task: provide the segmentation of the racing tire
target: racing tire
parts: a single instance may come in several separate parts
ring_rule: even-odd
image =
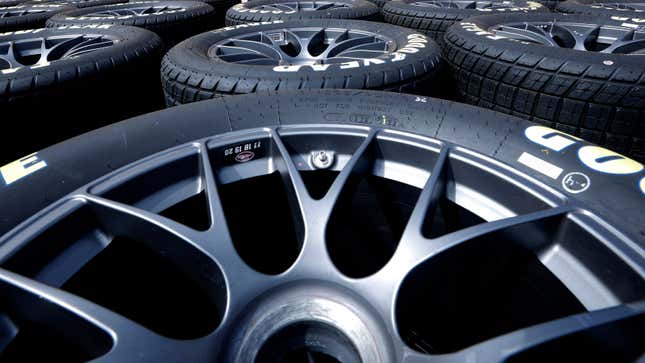
[[[0,159],[5,162],[51,144],[104,125],[163,107],[163,103],[156,69],[161,57],[161,41],[157,35],[144,29],[105,25],[100,26],[92,25],[70,29],[55,29],[43,28],[35,30],[0,34],[0,44],[23,44],[11,54],[0,54],[0,105],[3,120],[12,123],[10,135],[22,135],[13,141],[0,144]]]
[[[640,160],[645,160],[645,66],[638,55],[620,53],[632,51],[638,52],[642,45],[635,41],[596,37],[594,29],[603,29],[630,34],[635,29],[626,22],[604,18],[573,15],[506,14],[475,17],[462,22],[450,28],[446,35],[444,53],[455,74],[459,97],[469,103],[530,119],[605,146]],[[590,24],[587,33],[581,31],[583,24]],[[556,31],[548,32],[554,21]],[[584,50],[572,49],[575,43]],[[555,40],[550,39],[549,34],[554,34]],[[581,34],[576,38],[572,34]]]
[[[226,25],[235,25],[247,23],[263,22],[267,22],[279,20],[285,21],[315,19],[353,19],[374,20],[379,14],[379,8],[367,0],[335,0],[327,2],[305,1],[279,0],[252,0],[232,6],[226,13]]]
[[[445,358],[476,363],[556,361],[560,358],[609,361],[618,356],[630,362],[642,355],[645,212],[642,208],[643,165],[576,138],[522,119],[458,103],[385,92],[339,90],[300,90],[231,97],[185,105],[121,122],[55,145],[0,169],[9,182],[0,187],[0,233],[2,312],[14,328],[4,338],[3,355],[12,359],[78,357],[86,360],[137,362],[144,356],[151,361],[260,362],[302,351],[338,361],[405,362]],[[334,245],[335,223],[381,238],[394,224],[404,231],[373,271],[360,279],[348,272],[381,254],[374,239],[345,239],[344,245]],[[308,176],[324,179],[328,172],[336,178],[319,200],[307,185]],[[53,350],[34,350],[32,342],[44,337],[68,343]],[[296,243],[275,237],[295,224]],[[206,226],[194,227],[184,215],[205,216]],[[281,257],[280,270],[267,273],[261,268],[274,262],[271,257]],[[375,213],[379,217],[374,230],[360,224]],[[183,319],[158,321],[172,308]],[[389,200],[400,202],[385,216],[379,214]],[[244,246],[237,232],[257,237]],[[288,244],[289,259],[274,250]],[[270,243],[261,243],[268,228]],[[340,261],[337,254],[353,257]],[[480,295],[478,307],[471,302]]]
[[[452,25],[464,19],[479,15],[495,13],[517,12],[524,13],[549,11],[538,2],[521,0],[501,1],[497,0],[489,1],[433,1],[402,0],[400,1],[390,1],[384,5],[382,10],[385,21],[389,23],[414,29],[428,35],[442,46],[445,32]]]
[[[57,4],[21,4],[23,3],[14,6],[0,7],[0,33],[26,29],[32,29],[41,28],[45,26],[47,20],[55,14],[74,8],[67,5]]]
[[[168,106],[192,102],[226,95],[245,94],[263,90],[321,88],[379,89],[419,93],[430,93],[438,88],[432,81],[441,70],[440,50],[433,41],[408,29],[389,25],[363,21],[337,20],[312,20],[307,20],[258,24],[243,24],[197,35],[175,46],[164,56],[161,68],[162,82]],[[353,52],[352,56],[369,58],[357,60],[343,58],[334,64],[305,65],[309,58],[318,62],[320,57],[335,52],[339,57],[349,56],[343,49]],[[332,37],[339,37],[334,49],[327,41]],[[248,47],[248,51],[241,53],[238,44]],[[378,54],[375,47],[388,50]],[[311,38],[311,30],[321,35]],[[364,46],[368,51],[364,52],[356,47]],[[275,37],[272,44],[270,37]]]
[[[620,0],[609,2],[590,0],[570,0],[561,2],[557,5],[556,10],[563,13],[610,17],[612,16],[634,18],[645,18],[645,4],[639,0]]]
[[[214,9],[206,3],[193,1],[133,1],[129,3],[100,6],[71,10],[58,14],[47,21],[47,27],[83,26],[91,24],[122,25],[135,26],[150,30],[158,34],[164,41],[167,47],[191,36],[212,28],[213,24]]]

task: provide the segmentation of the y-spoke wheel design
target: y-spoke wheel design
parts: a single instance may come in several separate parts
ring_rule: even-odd
[[[88,53],[114,45],[119,40],[103,35],[80,34],[78,35],[70,35],[52,36],[44,38],[38,38],[0,43],[0,69],[18,68],[24,66],[44,66],[54,61],[74,58],[82,55]]]
[[[645,30],[638,28],[632,28],[617,26],[606,26],[594,24],[570,23],[565,21],[557,22],[532,22],[510,23],[493,26],[490,30],[496,34],[503,37],[555,47],[560,47],[593,52],[641,55],[645,54]]]
[[[142,6],[129,8],[125,7],[99,11],[86,14],[82,17],[91,18],[117,17],[124,16],[136,16],[155,15],[159,15],[167,13],[173,11],[178,11],[183,9],[181,7],[171,6],[166,6],[163,5],[159,6]]]
[[[390,54],[396,50],[396,43],[384,35],[358,30],[329,28],[286,28],[269,31],[246,34],[228,39],[211,47],[208,52],[210,57],[216,57],[227,62],[254,65],[307,65],[340,63],[350,61],[378,58]]]
[[[405,132],[368,126],[330,125],[298,125],[246,130],[201,140],[151,156],[89,184],[36,215],[0,241],[0,287],[6,324],[17,326],[2,343],[11,354],[24,353],[23,328],[35,321],[53,331],[64,321],[64,336],[74,347],[64,351],[101,362],[131,362],[143,356],[154,361],[235,362],[318,361],[369,362],[500,362],[517,353],[537,357],[531,349],[543,343],[621,327],[625,351],[639,353],[644,311],[643,256],[621,235],[580,204],[500,163],[456,145]],[[179,295],[173,295],[172,288],[184,287]]]
[[[272,4],[264,4],[251,7],[251,9],[274,11],[289,12],[312,11],[324,11],[343,8],[348,8],[350,7],[349,3],[336,2],[330,1],[296,1],[292,2],[284,2]]]
[[[449,8],[462,9],[507,9],[516,8],[518,5],[510,1],[479,1],[457,0],[453,1],[450,0],[446,1],[418,1],[410,3],[411,5],[423,7]]]

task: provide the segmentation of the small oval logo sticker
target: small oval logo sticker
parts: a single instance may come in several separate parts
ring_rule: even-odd
[[[253,152],[249,151],[243,151],[235,156],[235,160],[238,162],[242,163],[247,162],[253,159],[255,155]]]

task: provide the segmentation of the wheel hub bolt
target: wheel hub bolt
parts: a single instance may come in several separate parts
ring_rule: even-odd
[[[319,169],[325,169],[329,168],[332,164],[334,160],[334,153],[329,151],[312,151],[311,154],[311,162],[314,168]]]

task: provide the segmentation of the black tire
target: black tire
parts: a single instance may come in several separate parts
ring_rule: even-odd
[[[584,193],[575,194],[576,198],[636,241],[645,244],[645,214],[642,207],[643,196],[638,184],[645,176],[645,171],[624,175],[614,175],[591,170],[578,159],[576,150],[589,143],[578,141],[561,152],[543,153],[544,146],[534,143],[525,137],[525,129],[536,124],[518,118],[458,103],[409,95],[367,91],[331,90],[298,90],[285,92],[275,92],[227,98],[181,106],[139,117],[99,129],[38,152],[38,159],[46,162],[47,166],[0,189],[0,210],[9,211],[0,220],[0,235],[6,232],[23,220],[76,189],[116,169],[157,152],[204,137],[241,129],[284,124],[323,124],[331,122],[350,122],[371,125],[383,125],[384,115],[387,127],[415,132],[451,142],[487,155],[496,160],[505,163],[563,193],[572,196],[562,186],[561,177],[555,180],[519,162],[518,158],[524,153],[535,155],[565,171],[577,171],[586,173],[592,182]],[[565,135],[559,135],[569,140],[576,140]]]
[[[244,94],[263,90],[317,88],[381,89],[421,93],[429,91],[429,83],[440,69],[440,50],[435,43],[420,34],[416,34],[408,29],[385,24],[362,21],[336,20],[313,20],[282,23],[256,24],[252,26],[240,25],[198,35],[178,44],[167,53],[162,62],[162,80],[166,101],[169,106],[197,101],[225,95]],[[265,32],[287,28],[319,27],[324,28],[337,28],[371,32],[389,37],[397,43],[397,52],[383,55],[377,59],[380,63],[351,64],[351,68],[341,69],[342,63],[316,70],[308,66],[281,66],[278,72],[272,65],[252,65],[229,63],[217,57],[209,57],[209,50],[212,45],[240,35],[260,31]]]
[[[0,0],[0,7],[5,7],[14,6],[18,5],[27,1],[28,0]]]
[[[19,4],[15,6],[0,7],[0,32],[7,32],[25,29],[34,29],[44,27],[47,20],[56,14],[74,8],[69,6],[60,4]]]
[[[424,33],[434,39],[438,44],[442,45],[444,33],[451,25],[464,19],[479,15],[500,12],[523,12],[548,11],[545,7],[535,1],[517,0],[505,1],[499,0],[471,2],[469,6],[477,5],[478,7],[485,3],[483,8],[463,8],[447,7],[454,2],[448,1],[399,0],[389,2],[383,6],[383,16],[386,22],[393,24],[411,28]],[[442,7],[437,6],[419,5],[419,3],[437,4],[441,4]],[[489,8],[488,4],[499,4],[495,7]]]
[[[127,25],[140,27],[156,32],[169,46],[192,35],[202,32],[211,28],[214,9],[206,3],[194,1],[161,1],[135,1],[123,4],[107,5],[66,11],[55,16],[47,21],[47,27],[74,26],[81,26],[90,24]],[[87,16],[93,14],[111,12],[139,11],[146,8],[163,9],[156,13],[151,13],[120,16],[115,15],[95,16]],[[169,8],[164,10],[164,6]]]
[[[27,0],[24,4],[56,4],[67,5],[78,8],[84,8],[94,6],[110,5],[114,4],[125,3],[129,0]]]
[[[645,2],[642,0],[613,0],[609,1],[585,0],[570,0],[559,3],[556,9],[558,12],[574,14],[581,14],[597,16],[613,16],[645,18]]]
[[[392,0],[368,0],[380,8],[381,8],[388,2]]]
[[[226,14],[229,8],[239,3],[239,0],[196,0],[201,1],[207,3],[215,9],[215,13],[214,18],[215,16],[216,21],[213,25],[213,29],[225,26],[225,22]]]
[[[558,4],[562,2],[562,0],[538,0],[538,2],[542,4],[548,8],[548,9],[553,10],[556,8]]]
[[[106,124],[163,107],[156,68],[161,56],[161,40],[152,32],[137,28],[104,25],[72,29],[41,29],[0,34],[0,44],[33,39],[39,42],[44,38],[69,36],[71,44],[83,44],[73,39],[78,36],[99,37],[110,39],[113,43],[103,48],[75,56],[27,66],[8,68],[0,59],[0,108],[3,120],[22,120],[26,122],[11,122],[12,134],[21,135],[19,142],[0,143],[0,161],[6,162],[20,156],[59,141]]]
[[[451,27],[446,35],[444,53],[457,78],[459,94],[466,102],[527,118],[608,147],[640,160],[645,160],[645,66],[641,57],[622,54],[611,54],[540,45],[533,43],[513,41],[497,37],[485,30],[495,25],[516,22],[562,22],[600,24],[622,27],[625,23],[606,18],[553,14],[547,15],[510,14],[475,17]],[[625,27],[625,32],[629,32],[633,27]]]
[[[356,19],[371,20],[379,15],[379,8],[367,0],[335,0],[327,2],[340,7],[310,11],[284,10],[262,10],[257,8],[277,4],[293,4],[298,3],[298,7],[304,4],[316,4],[316,2],[308,0],[301,1],[287,0],[252,0],[247,2],[238,4],[230,8],[226,14],[226,25],[235,25],[256,22],[265,22],[279,20],[285,21],[290,20],[323,19]]]

